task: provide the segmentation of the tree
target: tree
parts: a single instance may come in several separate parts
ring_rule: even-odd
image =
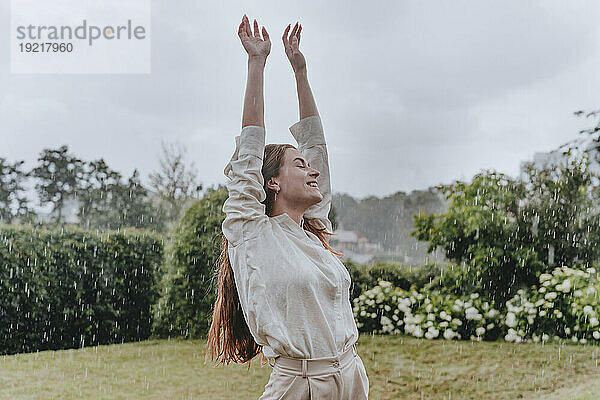
[[[222,207],[228,195],[225,186],[220,186],[215,190],[209,188],[201,199],[194,202],[185,212],[185,217],[180,219],[172,228],[171,239],[165,252],[167,256],[163,285],[163,296],[156,309],[157,315],[154,333],[160,336],[177,335],[194,338],[206,337],[210,324],[216,294],[215,269],[218,265],[222,235],[221,226],[225,217]]]
[[[115,193],[113,205],[113,209],[119,211],[120,215],[119,220],[123,226],[151,229],[162,232],[165,229],[166,217],[162,209],[154,207],[148,196],[148,190],[141,184],[139,172],[136,168],[128,180],[127,185],[119,185]]]
[[[20,193],[25,191],[23,185],[23,181],[30,175],[21,169],[25,161],[18,161],[12,164],[8,163],[5,158],[0,157],[0,221],[8,224],[12,223],[14,219],[28,220],[32,219],[35,214],[29,207],[27,198]]]
[[[145,228],[160,231],[164,230],[164,215],[161,210],[156,210],[148,196],[148,192],[141,184],[137,168],[126,183],[122,182],[122,177],[120,173],[109,168],[103,158],[89,163],[85,175],[84,184],[80,190],[81,204],[78,213],[81,224],[87,229],[93,228],[106,229],[119,229],[125,227]]]
[[[171,144],[171,146],[162,141],[163,156],[160,160],[160,170],[154,172],[149,175],[151,186],[160,196],[162,200],[166,203],[168,218],[171,222],[177,220],[180,216],[182,211],[190,200],[197,199],[202,189],[202,185],[196,183],[196,174],[193,161],[188,168],[185,163],[184,158],[186,150],[183,146]]]
[[[65,200],[70,196],[75,196],[79,187],[84,173],[82,160],[68,153],[68,146],[64,145],[57,149],[44,149],[37,160],[41,163],[29,173],[40,181],[35,187],[40,198],[40,205],[51,203],[53,204],[52,213],[56,213],[55,218],[57,223],[63,222],[63,217],[62,213]]]
[[[102,158],[88,163],[84,176],[83,183],[79,194],[80,206],[78,212],[78,216],[80,224],[87,229],[94,227],[99,228],[106,228],[112,225],[117,225],[115,220],[111,202],[117,188],[121,183],[122,176],[119,172],[111,170]]]
[[[586,135],[584,134],[590,135],[591,139],[591,146],[583,151],[592,152],[592,159],[600,163],[600,118],[598,120],[596,124],[590,128],[581,130],[578,133]],[[600,117],[600,112],[600,110],[594,110],[586,112],[579,110],[573,113],[577,116],[584,116],[587,118],[592,117]]]
[[[540,274],[552,270],[555,263],[572,266],[576,264],[589,265],[600,257],[599,234],[600,213],[592,206],[600,200],[598,186],[593,187],[594,175],[585,167],[590,164],[580,160],[555,168],[536,170],[530,165],[528,170],[529,180],[513,179],[503,174],[487,171],[477,174],[471,183],[456,182],[456,184],[439,187],[451,201],[448,210],[442,214],[414,215],[416,230],[410,234],[423,241],[429,241],[428,252],[433,252],[438,247],[444,248],[447,259],[463,265],[465,273],[503,309],[505,301],[520,287],[535,284]]]

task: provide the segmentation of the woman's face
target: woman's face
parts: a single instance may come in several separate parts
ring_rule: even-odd
[[[301,206],[307,208],[314,204],[318,203],[324,198],[316,184],[317,178],[320,174],[318,170],[310,167],[300,152],[294,148],[286,148],[284,158],[278,178],[272,178],[279,183],[280,190],[276,198],[278,203],[281,201],[283,205],[297,207]],[[312,181],[312,187],[308,184]]]

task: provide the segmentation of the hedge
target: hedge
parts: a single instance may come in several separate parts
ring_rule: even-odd
[[[160,279],[163,247],[162,237],[156,233],[142,230],[96,233],[75,227],[48,229],[42,229],[27,225],[0,225],[0,354],[10,354],[52,349],[60,349],[143,340],[149,337],[153,323],[151,307],[158,299],[157,283]]]

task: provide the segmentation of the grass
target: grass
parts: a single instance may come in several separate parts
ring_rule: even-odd
[[[545,399],[568,399],[585,400],[600,399],[600,385],[599,346],[565,344],[516,344],[504,342],[434,341],[403,336],[361,335],[357,348],[366,368],[370,382],[370,399]],[[100,346],[73,350],[53,351],[5,356],[0,356],[0,399],[7,399],[150,399],[257,399],[263,392],[271,371],[269,364],[261,368],[259,359],[254,360],[249,370],[246,365],[231,365],[214,368],[211,363],[204,366],[205,340],[151,340],[142,342]]]

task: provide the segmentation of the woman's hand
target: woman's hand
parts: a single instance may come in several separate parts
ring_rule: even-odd
[[[288,25],[285,30],[282,38],[284,46],[285,52],[290,62],[295,74],[306,71],[306,63],[305,59],[303,55],[299,49],[300,35],[302,28],[297,22],[288,38],[288,34],[291,24]]]
[[[252,33],[248,19],[246,15],[244,15],[238,30],[238,34],[244,48],[248,54],[249,58],[253,59],[257,58],[265,60],[270,53],[271,43],[265,27],[262,28],[263,39],[261,39],[259,28],[257,21],[254,18],[254,33]]]

